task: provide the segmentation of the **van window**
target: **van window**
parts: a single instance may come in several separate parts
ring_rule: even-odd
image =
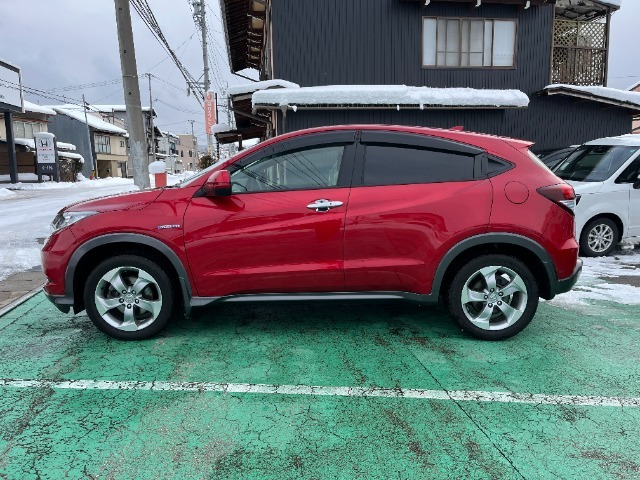
[[[581,146],[566,159],[553,169],[554,173],[563,180],[568,180],[584,182],[599,182],[607,180],[627,162],[639,149],[639,147],[599,145]]]

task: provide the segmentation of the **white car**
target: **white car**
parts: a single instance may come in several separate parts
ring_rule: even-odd
[[[604,138],[588,142],[583,145],[553,169],[555,174],[573,186],[577,195],[576,216],[576,237],[579,241],[582,254],[586,256],[600,256],[609,254],[621,240],[630,237],[640,237],[640,135],[629,134],[617,137]]]

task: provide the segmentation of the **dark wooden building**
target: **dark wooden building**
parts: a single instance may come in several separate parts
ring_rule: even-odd
[[[528,105],[450,104],[443,102],[393,104],[368,100],[362,103],[328,100],[311,102],[298,92],[289,100],[256,102],[256,94],[251,105],[247,95],[230,98],[238,128],[228,137],[258,138],[309,127],[338,124],[371,123],[415,125],[448,128],[461,125],[466,130],[510,136],[536,141],[535,150],[542,151],[580,143],[600,137],[630,133],[633,117],[640,113],[640,98],[622,97],[613,89],[602,88],[606,83],[611,15],[618,10],[615,1],[594,0],[257,0],[220,0],[231,68],[235,73],[250,68],[258,69],[261,80],[284,79],[305,88],[332,85],[402,85],[445,89],[518,90],[529,98]]]

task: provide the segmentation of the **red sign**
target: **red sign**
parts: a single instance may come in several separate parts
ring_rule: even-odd
[[[212,91],[208,91],[205,95],[205,115],[206,135],[212,135],[211,127],[216,123],[216,113],[215,96]]]

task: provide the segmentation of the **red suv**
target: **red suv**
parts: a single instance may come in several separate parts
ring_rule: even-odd
[[[299,131],[266,141],[177,185],[78,203],[61,210],[52,225],[54,231],[42,250],[47,296],[62,312],[85,310],[98,329],[118,339],[145,339],[163,330],[178,307],[188,314],[192,307],[224,302],[337,299],[341,300],[402,299],[434,305],[442,297],[458,326],[478,338],[496,340],[516,335],[533,319],[540,297],[549,299],[572,288],[582,270],[574,230],[575,195],[571,187],[557,178],[529,150],[530,142],[450,130],[388,126],[352,125]]]

